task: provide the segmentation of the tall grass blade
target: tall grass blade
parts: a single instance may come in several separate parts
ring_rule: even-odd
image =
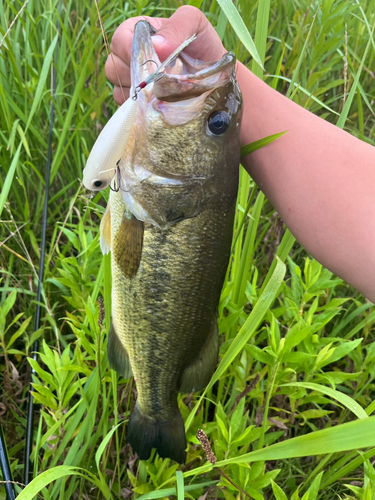
[[[203,1],[204,0],[189,0],[188,6],[189,5],[193,6],[199,9],[200,8]]]
[[[253,59],[252,66],[252,71],[257,77],[261,78],[263,74],[263,67],[265,56],[268,30],[268,26],[270,6],[270,0],[263,0],[258,2],[258,10],[256,24],[255,40],[254,41],[257,48],[262,65],[260,65]]]
[[[372,38],[374,33],[375,25],[374,24],[370,37],[365,50],[359,67],[347,99],[344,106],[336,125],[340,128],[343,128],[346,122],[354,97],[356,94],[359,81],[369,48],[372,42]]]
[[[262,139],[258,140],[246,145],[241,148],[241,157],[243,157],[271,143],[280,137],[284,135],[287,131],[286,131],[278,133],[274,134],[273,134]]]
[[[169,497],[176,494],[176,488],[166,488],[164,489],[156,490],[156,491],[145,494],[137,498],[137,500],[154,500],[162,498]],[[197,489],[204,488],[216,485],[219,481],[209,481],[205,482],[199,483],[185,486],[184,487],[185,492],[193,491]]]
[[[263,65],[253,40],[246,26],[237,9],[231,0],[216,0],[224,12],[229,22],[232,26],[238,37],[253,58],[259,65],[264,70]]]
[[[268,447],[245,454],[237,457],[231,458],[216,462],[215,467],[221,467],[232,464],[245,464],[257,461],[270,460],[281,460],[292,458],[327,454],[360,449],[369,447],[375,445],[375,417],[368,417],[368,418],[354,421],[317,431],[268,446]],[[213,467],[210,463],[188,472],[184,473],[185,478],[211,469]]]
[[[123,422],[120,422],[109,431],[102,441],[95,455],[95,460],[97,467],[98,470],[100,470],[100,460],[102,455],[105,450],[106,447],[117,429]]]
[[[47,52],[44,60],[42,69],[40,74],[37,88],[34,96],[32,106],[28,118],[26,125],[26,131],[29,126],[40,103],[44,89],[44,87],[48,74],[50,70],[51,63],[58,37],[57,33]]]
[[[294,71],[293,76],[286,94],[286,97],[290,97],[291,93],[294,89],[295,84],[298,77],[300,68],[305,55],[306,50],[312,31],[315,21],[316,17],[316,13],[314,16],[308,33],[298,60],[296,67]]]
[[[184,492],[184,482],[183,473],[180,471],[176,471],[176,478],[177,496],[177,500],[184,500],[185,497]]]
[[[0,195],[0,218],[2,213],[2,212],[8,196],[13,180],[15,172],[18,162],[21,149],[22,143],[20,143],[16,151],[2,187]]]

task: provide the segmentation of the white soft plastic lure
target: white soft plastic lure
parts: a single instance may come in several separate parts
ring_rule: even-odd
[[[83,171],[83,183],[86,188],[91,190],[100,191],[108,186],[116,173],[117,163],[122,157],[126,147],[134,124],[138,102],[130,97],[121,106],[110,119],[105,126],[96,141],[91,151],[85,167]]]

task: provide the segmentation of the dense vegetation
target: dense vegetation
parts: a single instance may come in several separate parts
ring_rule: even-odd
[[[373,410],[375,345],[373,341],[375,307],[305,253],[284,226],[275,210],[242,170],[232,258],[220,305],[221,362],[205,394],[181,395],[178,403],[187,425],[188,461],[184,467],[156,457],[140,463],[125,441],[126,424],[137,394],[133,381],[119,378],[108,366],[106,348],[110,307],[110,260],[102,257],[98,242],[99,221],[109,193],[103,192],[91,198],[79,183],[85,162],[97,134],[115,108],[104,72],[106,54],[94,2],[73,0],[29,0],[0,46],[0,187],[0,251],[1,273],[0,306],[0,418],[6,437],[14,479],[22,484],[24,433],[30,364],[27,354],[35,338],[40,338],[40,362],[32,362],[35,369],[34,396],[38,403],[32,460],[35,476],[41,474],[40,495],[44,499],[97,498],[160,498],[178,494],[178,498],[245,498],[245,493],[254,499],[303,500],[343,498],[375,499],[375,471],[369,459],[375,454],[375,429]],[[264,62],[266,82],[306,108],[371,144],[375,122],[373,109],[375,40],[371,32],[375,19],[375,0],[261,0],[234,0]],[[56,43],[58,48],[50,196],[41,328],[33,331],[40,246],[41,221],[51,104],[51,69]],[[162,0],[160,5],[149,0],[109,1],[98,3],[108,38],[125,18],[141,14],[167,17],[182,3],[176,0]],[[260,76],[260,72],[218,4],[231,7],[231,1],[195,0],[217,29],[225,45]],[[0,4],[0,29],[2,39],[24,1],[6,0]],[[209,463],[195,434],[199,428],[206,432],[218,461],[214,467]],[[101,295],[105,306],[103,324],[98,324]],[[0,488],[0,499],[5,499],[5,490]]]

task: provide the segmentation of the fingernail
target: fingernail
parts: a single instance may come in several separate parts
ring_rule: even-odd
[[[155,44],[160,46],[161,45],[165,42],[165,38],[163,36],[159,35],[155,35],[151,38],[153,43],[155,46]]]

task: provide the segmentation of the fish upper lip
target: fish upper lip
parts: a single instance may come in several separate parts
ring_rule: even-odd
[[[145,61],[154,61],[158,67],[161,63],[152,44],[151,36],[156,33],[156,29],[146,20],[141,20],[135,25],[131,56],[131,72],[132,92],[134,93],[135,87],[145,80],[155,69],[154,63],[150,62],[145,63]]]
[[[181,75],[164,73],[164,76],[157,82],[143,90],[140,94],[145,94],[151,97],[150,90],[153,89],[156,96],[164,100],[168,100],[169,88],[173,99],[183,96],[187,86],[194,86],[201,87],[202,90],[196,89],[198,94],[208,90],[225,84],[232,76],[236,62],[236,56],[231,52],[226,52],[219,61],[207,62],[197,61],[183,52],[179,56],[185,67],[185,72]],[[151,36],[156,33],[156,29],[146,20],[142,20],[135,24],[131,58],[131,77],[132,87],[131,89],[133,93],[136,86],[145,81],[148,76],[156,70],[154,62],[158,67],[161,63],[153,45]],[[215,75],[219,76],[215,82]],[[197,71],[191,72],[196,67]]]

